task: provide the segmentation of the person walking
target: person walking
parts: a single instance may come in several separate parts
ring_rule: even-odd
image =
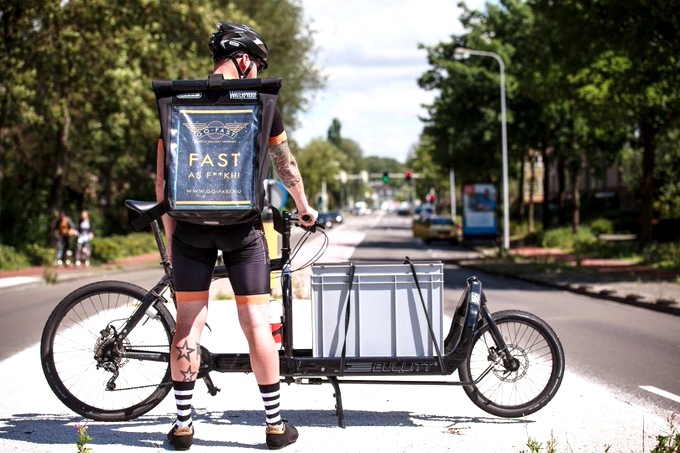
[[[297,429],[281,417],[279,405],[280,389],[279,355],[268,323],[268,305],[270,298],[270,265],[261,216],[253,221],[241,224],[217,226],[200,225],[176,220],[166,214],[162,218],[169,245],[177,306],[177,325],[171,348],[171,371],[177,410],[177,418],[167,436],[171,445],[178,450],[187,450],[191,447],[195,431],[192,416],[192,397],[200,363],[200,340],[207,316],[209,288],[218,250],[221,250],[235,296],[239,322],[248,344],[251,365],[264,405],[266,446],[271,449],[279,449],[295,442],[298,437]],[[246,25],[221,22],[208,42],[213,62],[213,74],[221,74],[226,79],[256,78],[268,65],[268,49],[261,35]],[[312,226],[319,214],[310,205],[305,194],[303,181],[295,159],[290,150],[280,113],[276,110],[268,144],[268,153],[282,182],[294,200],[302,225]],[[165,200],[165,153],[161,139],[157,152],[157,176],[156,193],[158,202]]]
[[[94,236],[93,224],[90,218],[88,210],[82,210],[77,227],[78,237],[76,251],[76,266],[84,265],[89,266],[90,264],[91,250],[91,241]]]
[[[74,224],[65,211],[60,211],[57,218],[54,222],[52,227],[54,242],[55,240],[55,265],[60,267],[64,265],[69,265],[70,261],[69,254],[71,253],[70,246],[71,237],[78,234]]]

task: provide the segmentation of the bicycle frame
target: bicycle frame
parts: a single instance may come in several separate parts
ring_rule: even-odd
[[[481,283],[476,277],[468,277],[466,288],[460,299],[443,345],[443,353],[438,357],[346,357],[313,357],[311,349],[293,349],[292,273],[290,253],[291,225],[298,220],[294,213],[274,211],[274,227],[282,236],[281,258],[271,260],[272,271],[281,271],[283,314],[282,348],[280,352],[280,374],[284,383],[311,384],[330,383],[335,390],[336,408],[339,426],[345,427],[339,383],[356,384],[443,385],[473,385],[481,381],[492,369],[492,364],[474,382],[388,379],[337,379],[341,377],[387,377],[451,375],[466,358],[477,330],[488,323],[496,345],[495,351],[507,369],[516,369],[516,360],[507,355],[507,347],[488,310]],[[128,334],[144,317],[148,309],[158,303],[165,303],[166,299],[162,295],[167,289],[171,289],[173,302],[172,270],[158,221],[162,213],[155,203],[127,201],[126,205],[146,218],[137,221],[136,227],[150,224],[158,246],[165,274],[149,292],[121,331],[116,333],[114,341],[122,342]],[[219,391],[210,378],[209,372],[251,372],[249,355],[241,353],[212,353],[202,346],[201,366],[198,377],[204,379],[210,393],[214,395]],[[169,353],[163,353],[126,349],[124,354],[129,359],[169,362]],[[216,266],[213,279],[228,278],[225,266]]]

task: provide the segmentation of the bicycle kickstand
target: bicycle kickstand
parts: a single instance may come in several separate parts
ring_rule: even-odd
[[[336,401],[336,413],[338,420],[338,426],[343,429],[346,428],[342,401],[342,397],[338,380],[336,376],[330,376],[327,378],[333,387],[335,394],[334,394]]]
[[[219,391],[220,393],[221,389],[215,386],[208,372],[203,377],[203,379],[208,389],[208,392],[211,396],[215,396]]]

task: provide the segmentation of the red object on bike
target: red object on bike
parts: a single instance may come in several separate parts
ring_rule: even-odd
[[[270,325],[271,331],[275,341],[278,350],[279,348],[280,350],[282,343],[282,325],[279,321],[279,323],[270,323]]]
[[[270,300],[268,309],[269,313],[269,321],[272,334],[276,343],[277,349],[281,349],[282,343],[282,330],[283,308],[281,301],[274,299]]]

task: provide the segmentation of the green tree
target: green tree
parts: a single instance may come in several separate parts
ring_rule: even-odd
[[[157,109],[150,85],[153,79],[205,78],[211,67],[206,41],[220,19],[249,23],[259,28],[267,38],[272,54],[270,76],[283,77],[285,85],[279,104],[286,122],[292,127],[297,113],[305,104],[305,96],[320,86],[322,81],[313,65],[313,41],[303,22],[299,5],[292,1],[231,2],[225,5],[214,0],[194,0],[183,2],[164,0],[137,0],[129,2],[35,0],[26,2],[10,1],[0,5],[0,163],[0,222],[3,242],[19,244],[44,241],[52,212],[64,208],[72,215],[85,206],[92,210],[100,233],[119,232],[128,228],[122,201],[126,198],[152,198],[155,173],[155,145],[158,135]],[[268,15],[276,7],[281,14]],[[251,12],[254,2],[260,6]]]
[[[347,167],[347,158],[338,148],[326,140],[320,139],[315,139],[307,145],[304,149],[297,153],[296,159],[299,165],[300,171],[304,178],[305,189],[310,200],[314,199],[315,195],[322,192],[322,187],[325,181],[327,194],[332,194],[328,204],[332,207],[338,207],[340,202],[341,183],[336,177],[339,173],[339,171]]]
[[[632,146],[642,151],[642,174],[640,190],[640,233],[643,244],[651,240],[654,202],[659,193],[654,180],[658,139],[677,125],[678,112],[680,105],[679,75],[677,69],[680,46],[680,16],[676,2],[669,0],[654,1],[634,0],[623,3],[610,0],[570,0],[559,2],[544,0],[530,1],[539,16],[542,29],[558,28],[564,45],[564,66],[571,69],[565,76],[575,84],[579,98],[585,102],[592,113],[618,123],[619,128],[627,131]]]

